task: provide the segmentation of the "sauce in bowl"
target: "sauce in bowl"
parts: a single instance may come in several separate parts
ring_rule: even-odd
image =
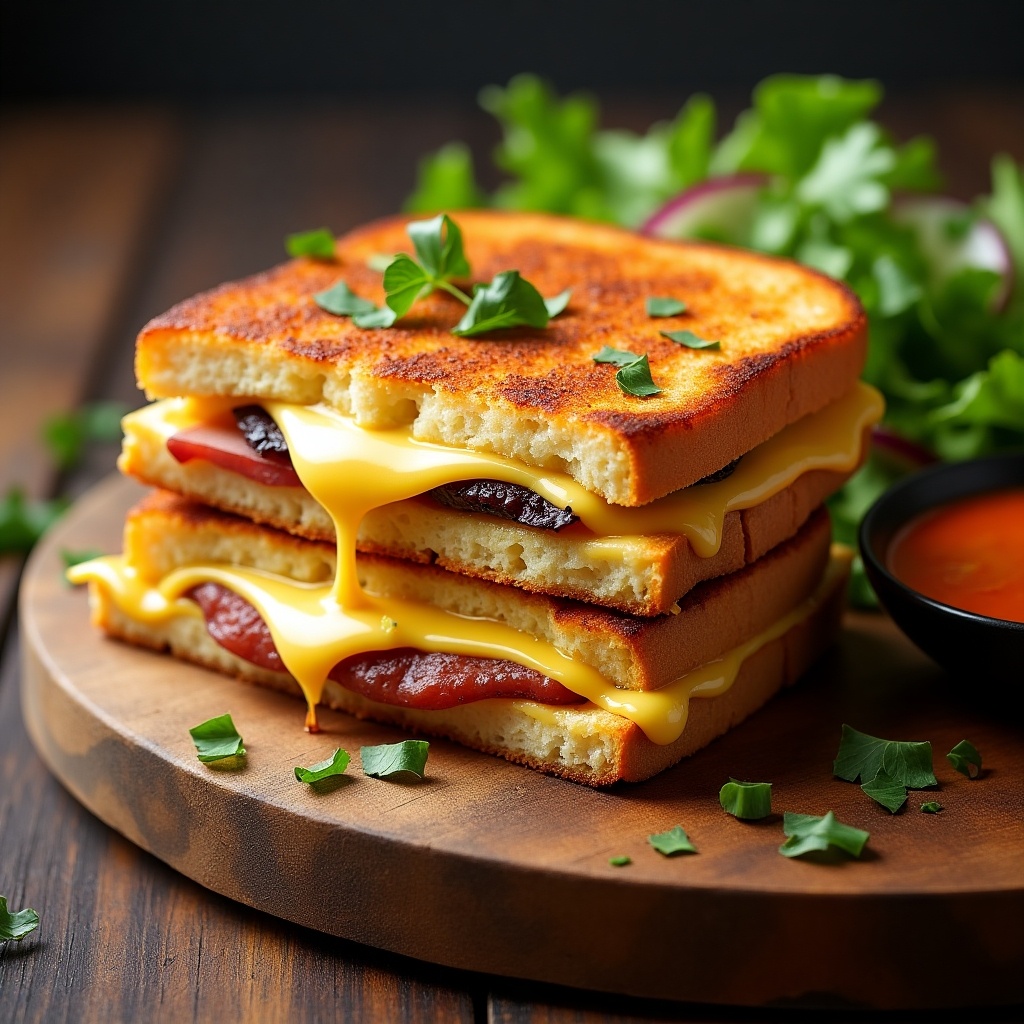
[[[1024,623],[1024,486],[981,494],[954,501],[915,517],[895,536],[886,553],[887,569],[908,586],[929,598],[964,610],[999,619]]]

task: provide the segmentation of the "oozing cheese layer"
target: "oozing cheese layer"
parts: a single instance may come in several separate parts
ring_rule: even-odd
[[[755,507],[788,487],[803,474],[815,470],[850,471],[860,460],[864,430],[879,420],[884,407],[879,392],[860,382],[841,399],[791,425],[744,456],[732,474],[720,482],[687,488],[639,508],[614,506],[582,488],[570,475],[536,468],[502,456],[416,441],[407,428],[382,431],[362,429],[351,419],[325,407],[262,403],[287,437],[294,467],[307,490],[328,510],[338,531],[339,549],[352,553],[360,520],[372,508],[422,494],[440,485],[484,477],[523,485],[561,508],[571,507],[595,538],[589,542],[595,558],[619,558],[636,537],[657,534],[683,534],[698,555],[709,558],[720,549],[724,518],[729,512]],[[167,439],[178,431],[221,416],[245,399],[169,399],[130,414],[134,430],[144,430]]]
[[[729,690],[744,660],[809,616],[831,590],[837,574],[845,572],[853,552],[835,545],[824,577],[815,594],[773,624],[719,658],[654,691],[628,691],[617,688],[592,667],[575,660],[547,642],[492,620],[470,618],[420,603],[389,598],[363,592],[359,608],[341,606],[328,586],[304,584],[257,570],[223,565],[195,565],[176,570],[157,583],[149,582],[121,556],[108,556],[71,568],[68,575],[73,582],[93,581],[106,589],[121,611],[140,622],[160,622],[182,615],[201,616],[200,608],[182,595],[198,584],[211,581],[232,589],[256,607],[267,624],[284,665],[301,686],[311,711],[320,700],[326,677],[335,664],[352,655],[404,647],[512,660],[542,673],[605,710],[634,722],[656,744],[674,743],[686,726],[690,697],[715,697]],[[528,714],[543,716],[543,706],[517,702]]]
[[[125,613],[144,622],[200,611],[180,595],[202,582],[215,581],[238,593],[256,607],[267,624],[284,665],[301,686],[308,703],[307,725],[316,728],[315,711],[329,670],[349,656],[401,647],[512,660],[550,677],[604,709],[632,720],[656,743],[671,743],[683,732],[690,694],[713,695],[728,690],[744,659],[809,614],[819,598],[814,598],[724,657],[654,692],[621,691],[596,671],[537,638],[495,621],[467,618],[426,605],[368,594],[359,585],[356,569],[356,535],[361,519],[372,509],[424,493],[443,484],[483,477],[526,486],[561,508],[571,507],[603,545],[626,545],[634,535],[683,533],[699,555],[710,556],[719,548],[726,513],[752,507],[788,487],[801,474],[815,469],[850,470],[860,460],[863,431],[881,416],[882,400],[876,390],[859,383],[843,399],[793,424],[743,458],[733,475],[717,483],[691,487],[639,508],[615,507],[587,491],[566,474],[541,470],[504,457],[417,441],[408,430],[368,431],[334,410],[272,402],[262,403],[286,436],[294,468],[305,489],[329,512],[337,532],[337,569],[333,587],[310,586],[250,569],[220,565],[197,565],[179,569],[155,586],[121,558],[104,558],[70,570],[73,582],[92,580],[106,588]],[[170,400],[133,414],[153,429],[173,431],[212,418],[245,401],[238,398]]]

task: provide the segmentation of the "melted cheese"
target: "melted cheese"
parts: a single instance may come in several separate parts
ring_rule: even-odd
[[[200,615],[198,607],[180,595],[208,580],[230,588],[255,606],[267,624],[283,664],[301,686],[308,703],[307,725],[315,729],[315,714],[329,670],[348,656],[402,647],[512,660],[546,675],[605,710],[635,722],[654,743],[671,743],[685,727],[689,697],[724,693],[732,683],[744,659],[809,615],[827,590],[828,580],[814,597],[732,652],[654,692],[621,691],[594,669],[540,639],[495,621],[466,617],[420,603],[381,597],[361,589],[356,572],[356,534],[363,516],[372,509],[427,492],[443,484],[483,477],[526,486],[561,508],[572,507],[603,549],[621,550],[634,536],[658,533],[684,534],[698,553],[707,556],[718,551],[726,513],[752,507],[788,487],[800,474],[818,469],[849,470],[859,462],[864,431],[881,416],[882,400],[876,390],[860,383],[838,402],[793,424],[744,457],[735,471],[721,482],[686,489],[640,508],[615,507],[585,490],[568,475],[538,469],[501,456],[417,441],[408,429],[373,431],[326,407],[262,403],[281,428],[303,487],[329,512],[337,532],[337,571],[333,586],[307,585],[252,569],[222,565],[195,565],[177,569],[155,586],[119,557],[104,558],[72,568],[68,575],[75,583],[91,580],[106,588],[124,613],[141,621],[160,621],[176,615]],[[173,399],[134,413],[147,428],[168,433],[221,414],[244,399]]]
[[[598,707],[636,723],[655,744],[673,743],[685,728],[690,697],[714,697],[729,690],[744,660],[809,616],[834,586],[836,575],[845,571],[853,552],[836,546],[824,578],[815,593],[785,616],[724,655],[654,691],[627,691],[616,687],[592,667],[570,657],[553,645],[493,620],[469,618],[428,605],[364,593],[359,608],[343,608],[325,585],[304,584],[257,570],[223,565],[196,565],[175,570],[154,586],[120,556],[109,556],[71,568],[68,576],[75,582],[92,580],[106,588],[120,609],[137,621],[156,623],[181,615],[203,615],[196,604],[180,595],[203,582],[216,582],[239,594],[256,607],[267,624],[284,665],[301,686],[311,712],[319,702],[328,673],[339,661],[356,654],[406,647],[515,661],[554,679]],[[533,702],[517,701],[517,705],[533,717],[544,718],[551,710]]]

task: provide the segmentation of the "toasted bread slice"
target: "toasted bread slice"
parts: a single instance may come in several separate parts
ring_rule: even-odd
[[[840,624],[848,561],[834,559],[808,602],[808,615],[745,659],[727,692],[711,697],[692,696],[684,730],[676,741],[662,745],[652,742],[635,723],[589,704],[552,708],[515,700],[485,700],[441,711],[423,711],[383,704],[360,696],[329,680],[323,693],[323,704],[358,716],[428,735],[451,738],[462,744],[592,786],[647,779],[702,748],[757,710],[783,686],[796,681],[833,640]],[[126,616],[103,589],[94,585],[91,589],[95,620],[111,635],[139,645],[172,652],[176,657],[264,686],[301,696],[298,686],[289,675],[257,667],[227,651],[210,637],[201,618],[186,615],[158,623],[141,623]]]
[[[457,299],[436,291],[389,330],[363,330],[318,308],[312,296],[342,279],[361,297],[383,302],[381,276],[367,265],[373,257],[411,248],[402,217],[371,224],[338,241],[336,264],[300,259],[185,301],[147,324],[138,339],[136,372],[149,396],[235,395],[307,404],[325,402],[371,427],[411,424],[418,439],[507,455],[539,467],[560,469],[612,503],[640,506],[714,472],[790,423],[834,400],[850,387],[865,359],[866,321],[858,301],[844,286],[795,263],[722,247],[654,241],[611,227],[545,216],[469,210],[458,214],[475,281],[487,281],[502,270],[517,269],[547,297],[572,288],[570,307],[545,329],[519,328],[480,338],[460,339],[449,332],[464,311]],[[596,364],[592,356],[605,345],[647,356],[661,393],[645,400],[620,392],[612,366]],[[645,313],[646,298],[671,295],[688,303],[686,314],[655,320]],[[684,329],[720,343],[720,350],[693,350],[667,340],[660,331]]]
[[[620,688],[654,690],[741,643],[788,612],[816,588],[828,556],[830,532],[827,514],[822,509],[815,513],[797,535],[741,571],[698,586],[681,602],[679,614],[644,619],[578,602],[537,595],[424,565],[370,555],[360,556],[358,564],[362,585],[373,593],[397,599],[417,601],[474,618],[493,619],[552,644],[595,669]],[[302,582],[330,582],[336,569],[333,545],[311,542],[157,491],[131,510],[125,524],[124,551],[128,562],[154,581],[178,567],[204,563],[225,563],[256,568]]]

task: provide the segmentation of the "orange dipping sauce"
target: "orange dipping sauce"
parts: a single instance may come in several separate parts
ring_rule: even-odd
[[[1012,488],[960,499],[916,517],[896,535],[889,547],[886,559],[888,570],[904,583],[925,596],[955,607],[991,617],[1024,623],[1024,488]]]

